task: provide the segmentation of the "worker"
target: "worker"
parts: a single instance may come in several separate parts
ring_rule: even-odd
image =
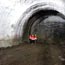
[[[38,36],[30,34],[29,37],[30,44],[31,43],[36,43],[37,37]]]

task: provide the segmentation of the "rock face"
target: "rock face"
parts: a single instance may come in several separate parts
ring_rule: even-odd
[[[42,41],[44,38],[47,37],[47,40],[52,39],[53,41],[56,41],[56,40],[63,40],[65,38],[65,22],[64,22],[65,20],[62,20],[58,17],[57,16],[51,16],[39,24],[38,30],[39,30],[39,33],[37,32],[39,36],[41,36]],[[57,19],[58,19],[58,20]],[[43,23],[44,22],[44,23]],[[39,30],[40,29],[40,30]]]
[[[27,24],[29,25],[28,22],[31,16],[37,12],[41,10],[54,10],[62,14],[63,15],[57,15],[62,17],[65,18],[63,17],[65,14],[65,4],[64,0],[0,0],[0,47],[6,47],[15,45],[19,44],[20,40],[23,41],[22,38],[23,36],[24,38],[23,34],[24,35],[25,30],[24,30]]]

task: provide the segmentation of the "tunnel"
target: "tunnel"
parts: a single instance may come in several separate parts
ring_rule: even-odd
[[[25,42],[29,42],[29,39],[28,38],[30,34],[36,34],[38,37],[38,41],[36,42],[44,42],[44,40],[48,40],[47,41],[51,40],[55,41],[58,40],[56,41],[60,40],[64,40],[65,36],[65,26],[64,28],[65,24],[65,19],[64,15],[63,15],[59,12],[55,10],[40,10],[36,12],[31,16],[30,17],[27,21],[27,24],[25,24],[24,28],[23,32],[24,30],[22,38],[24,42],[27,41]]]

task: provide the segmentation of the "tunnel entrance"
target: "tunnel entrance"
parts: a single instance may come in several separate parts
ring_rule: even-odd
[[[39,11],[33,14],[28,20],[26,25],[24,29],[23,37],[23,41],[29,41],[28,38],[29,34],[36,34],[38,37],[38,42],[43,42],[46,38],[47,42],[49,40],[54,40],[52,41],[59,40],[64,40],[65,36],[65,26],[64,28],[65,24],[64,16],[60,13],[54,10],[42,10],[40,11]]]

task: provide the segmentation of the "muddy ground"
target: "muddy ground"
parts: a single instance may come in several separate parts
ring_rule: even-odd
[[[63,46],[54,44],[46,44],[42,43],[44,44],[39,43],[35,44],[23,43],[25,44],[21,44],[17,46],[14,46],[10,48],[5,48],[7,49],[1,48],[0,51],[0,65],[65,65],[65,64],[64,53],[65,55],[64,50],[65,48],[63,44]]]

